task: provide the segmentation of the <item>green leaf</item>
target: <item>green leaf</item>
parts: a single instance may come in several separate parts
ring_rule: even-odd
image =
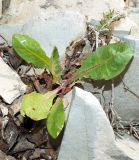
[[[61,68],[59,59],[59,55],[58,51],[56,47],[54,47],[51,58],[51,63],[50,68],[49,68],[53,76],[53,82],[56,82],[61,79]]]
[[[60,133],[63,128],[65,120],[64,107],[63,102],[61,98],[58,98],[54,105],[53,105],[47,120],[47,128],[50,135],[54,138],[56,138]]]
[[[27,35],[15,34],[14,34],[12,38],[12,45],[15,50],[19,56],[23,58],[25,61],[34,65],[39,68],[42,68],[49,67],[50,63],[50,59],[46,54],[42,48],[41,48],[39,43],[38,42]]]
[[[48,115],[51,107],[52,107],[53,100],[56,95],[57,94],[52,91],[50,91],[43,95],[39,93],[33,92],[24,96],[22,100],[21,107],[21,113],[24,117],[25,115],[27,116],[34,120],[39,121],[37,120],[41,120],[47,118]]]
[[[125,43],[116,43],[114,44],[109,44],[109,45],[98,48],[94,53],[88,55],[87,57],[82,64],[82,66],[76,71],[75,76],[78,79],[87,78],[91,78],[95,80],[100,80],[104,79],[105,80],[109,80],[115,77],[121,73],[125,68],[131,59],[133,55],[133,52],[131,48]]]

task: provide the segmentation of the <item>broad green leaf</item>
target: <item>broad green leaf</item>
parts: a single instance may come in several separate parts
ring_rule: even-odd
[[[12,38],[12,45],[15,50],[19,56],[23,58],[25,61],[34,65],[39,68],[42,68],[49,67],[50,63],[50,58],[49,58],[41,47],[39,43],[38,42],[27,35],[15,34],[14,34]]]
[[[63,128],[65,119],[64,108],[63,102],[61,98],[58,98],[54,105],[53,105],[47,120],[47,128],[50,135],[54,138],[56,138],[60,133]]]
[[[58,51],[56,47],[54,47],[51,58],[51,63],[50,68],[49,68],[53,76],[53,82],[56,82],[61,79],[61,68],[59,59],[59,55]]]
[[[22,100],[21,107],[21,113],[24,117],[25,115],[27,116],[34,120],[39,121],[37,120],[41,120],[47,118],[48,115],[51,107],[52,107],[53,100],[56,95],[57,94],[52,91],[50,91],[43,95],[39,93],[33,92],[24,96]]]
[[[125,43],[116,43],[114,44],[109,44],[109,45],[98,48],[94,53],[88,55],[87,57],[82,64],[82,66],[76,71],[75,76],[77,79],[86,78],[91,78],[95,80],[100,80],[104,79],[105,80],[109,80],[115,77],[121,73],[125,68],[131,59],[133,55],[133,52],[131,48]]]

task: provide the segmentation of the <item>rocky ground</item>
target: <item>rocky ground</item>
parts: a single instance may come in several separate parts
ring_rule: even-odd
[[[57,1],[53,0],[4,0],[0,0],[0,15],[1,17],[0,24],[0,95],[1,99],[0,104],[0,127],[1,131],[0,136],[0,159],[16,160],[55,160],[58,156],[58,160],[64,160],[77,159],[81,160],[92,159],[98,160],[103,158],[105,160],[138,160],[139,154],[139,124],[139,110],[138,106],[139,98],[139,91],[136,86],[139,86],[138,60],[139,44],[139,10],[138,1],[133,1],[113,0],[109,1],[105,0],[101,1],[95,0],[61,0]],[[95,37],[91,37],[92,31],[103,16],[103,12],[109,11],[109,9],[114,9],[118,12],[119,18],[114,21],[111,33],[106,35],[99,35],[98,46],[122,40],[127,42],[134,48],[135,54],[134,59],[125,75],[115,80],[114,87],[112,82],[103,82],[100,84],[90,81],[80,86],[86,90],[92,92],[99,99],[101,103],[90,93],[77,88],[69,96],[76,95],[73,99],[68,121],[61,146],[60,153],[59,151],[62,135],[55,141],[48,135],[47,131],[41,128],[42,123],[35,123],[29,119],[23,118],[19,113],[22,95],[35,90],[39,92],[45,92],[44,82],[46,77],[42,70],[36,70],[34,75],[34,69],[29,66],[21,59],[16,55],[11,46],[11,40],[12,34],[16,32],[28,34],[39,41],[49,56],[54,46],[57,46],[60,54],[61,62],[67,73],[71,69],[80,65],[80,59],[86,54],[95,50],[97,44]],[[118,136],[116,142],[114,133]],[[88,108],[84,113],[84,107]],[[77,118],[74,114],[79,115]],[[66,52],[66,59],[64,58]]]

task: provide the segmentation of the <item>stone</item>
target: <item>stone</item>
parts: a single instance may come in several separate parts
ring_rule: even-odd
[[[49,56],[50,56],[54,46],[56,46],[57,47],[61,58],[63,58],[65,55],[66,48],[70,45],[71,42],[75,40],[84,36],[86,31],[86,28],[85,19],[82,15],[77,12],[67,11],[63,12],[58,12],[50,16],[43,20],[37,19],[32,20],[22,25],[20,24],[6,24],[0,25],[0,34],[2,34],[5,38],[11,42],[12,34],[16,32],[27,34],[31,36],[40,42],[41,45]]]
[[[6,116],[8,115],[8,108],[1,104],[0,105],[0,109],[4,118]]]
[[[136,120],[134,121],[139,121],[139,109],[138,105],[139,101],[139,91],[136,86],[139,86],[139,74],[138,70],[139,66],[139,27],[137,26],[133,26],[135,27],[131,27],[131,29],[128,35],[126,30],[124,34],[124,29],[123,27],[122,33],[116,34],[114,33],[117,38],[123,41],[128,43],[133,49],[134,53],[134,57],[133,59],[127,67],[126,69],[121,75],[114,79],[114,86],[115,84],[114,91],[114,108],[123,121],[131,121]],[[111,82],[109,81],[98,81],[96,82],[91,83],[93,84],[85,83],[84,85],[84,89],[93,93],[101,100],[103,106],[107,107],[111,101]],[[101,89],[104,85],[104,89],[103,92],[102,91]],[[103,93],[103,95],[102,97],[101,93]]]
[[[128,17],[134,21],[138,26],[139,24],[139,8],[135,8],[135,9],[130,11],[130,13],[128,13]]]
[[[102,107],[96,97],[95,97],[90,93],[79,88],[75,87],[73,91],[73,95],[70,109],[69,116],[64,134],[58,158],[58,160],[74,160],[72,159],[81,160],[103,160],[125,160],[133,160],[121,151],[120,150],[116,145],[115,138],[112,127],[111,126],[104,112]]]
[[[130,33],[130,35],[135,36],[139,38],[139,27],[132,27]]]
[[[131,63],[128,67],[125,74],[122,75],[123,82],[125,83],[127,87],[124,86],[124,85],[120,79],[115,80],[114,99],[115,108],[123,120],[131,121],[134,120],[139,121],[139,109],[138,105],[139,101],[139,91],[137,88],[137,87],[139,84],[139,74],[138,70],[139,64],[139,28],[137,27],[133,27],[131,30],[131,31],[130,35],[121,35],[119,36],[122,40],[126,42],[133,48],[134,52],[134,57]],[[107,97],[110,93],[109,91],[105,91],[107,92],[103,94]],[[126,88],[128,89],[126,90],[125,88]],[[128,90],[129,88],[129,92]]]
[[[100,0],[102,1],[94,0],[58,0],[60,1],[52,0],[32,0],[34,1],[24,0],[17,1],[15,0],[11,0],[11,4],[8,11],[7,12],[7,17],[7,18],[4,17],[3,20],[4,22],[4,19],[8,19],[6,21],[14,23],[18,22],[18,23],[27,21],[35,17],[47,18],[47,15],[51,13],[53,13],[59,10],[60,11],[65,11],[69,10],[76,11],[80,12],[81,14],[87,17],[89,21],[93,18],[94,19],[101,19],[102,17],[103,12],[105,12],[111,9],[114,9],[120,12],[121,14],[124,10],[125,4],[123,0],[110,0],[112,1],[106,0]],[[31,7],[32,5],[33,7],[33,8]],[[8,16],[8,15],[12,15],[10,16]]]
[[[11,104],[10,108],[12,111],[11,115],[12,114],[14,116],[18,113],[19,113],[21,108],[21,104],[22,96],[21,97],[17,99]]]
[[[63,9],[69,9],[77,11],[79,11],[79,12],[87,17],[89,21],[92,19],[100,20],[102,18],[103,12],[105,12],[109,10],[110,9],[114,9],[120,12],[120,13],[123,12],[124,7],[125,5],[123,1],[124,0],[110,0],[112,1],[104,0],[99,1],[95,0],[85,0],[87,1],[82,0],[78,1],[80,0],[60,0],[56,2],[55,2],[57,6],[59,6]],[[103,11],[102,9],[103,7]]]
[[[9,156],[7,156],[4,152],[0,151],[0,159],[3,160],[17,160],[13,157]]]
[[[2,16],[2,0],[0,0],[0,19]]]
[[[28,75],[26,76],[41,75],[44,72],[44,69],[40,69],[40,68],[33,68],[33,67],[30,68],[30,66],[26,66],[26,65],[21,65],[18,67],[18,71],[19,71],[18,73],[20,74],[20,76]],[[29,68],[30,68],[30,69]]]
[[[130,135],[125,134],[122,138],[116,138],[116,143],[119,148],[130,157],[132,157],[132,159],[137,160],[139,159],[139,141],[132,136]]]
[[[2,12],[4,13],[6,9],[8,9],[10,5],[11,0],[2,0]]]
[[[29,142],[26,138],[22,137],[21,137],[20,141],[17,143],[12,151],[12,153],[22,152],[28,150],[33,150],[34,148],[34,144]]]
[[[139,7],[139,0],[128,0],[129,7],[134,7],[135,8]]]
[[[41,149],[38,148],[37,147],[33,153],[34,154],[30,156],[30,159],[32,160],[40,158],[40,155]]]
[[[129,1],[128,8],[126,9],[128,17],[134,21],[135,23],[139,25],[139,0],[127,0]]]
[[[27,88],[26,85],[22,82],[20,78],[15,71],[12,70],[2,59],[1,57],[0,60],[0,67],[1,65],[0,74],[0,95],[6,103],[11,104],[15,99],[21,95],[23,95],[25,93]]]
[[[115,22],[114,26],[114,30],[113,33],[115,36],[119,36],[122,37],[126,35],[129,35],[132,27],[138,27],[138,26],[135,22],[130,19],[128,18],[130,17],[124,17],[126,18],[119,20],[121,21]]]

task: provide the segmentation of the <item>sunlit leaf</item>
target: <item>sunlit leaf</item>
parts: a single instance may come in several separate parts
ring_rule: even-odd
[[[105,80],[109,80],[115,77],[121,73],[126,67],[126,66],[129,62],[133,56],[133,52],[131,48],[125,43],[117,43],[113,44],[110,44],[106,46],[103,46],[99,48],[94,52],[88,55],[86,59],[83,62],[81,67],[77,71],[75,74],[75,77],[80,79],[85,78],[91,78],[95,80],[100,80],[104,79]]]
[[[42,68],[49,67],[50,63],[50,58],[49,58],[41,47],[39,43],[35,40],[27,35],[15,34],[14,34],[12,38],[12,45],[18,55],[24,59],[25,61],[34,65],[39,68]]]
[[[47,120],[47,128],[50,135],[54,138],[56,138],[60,133],[63,128],[65,119],[64,108],[63,102],[61,98],[58,98],[54,105],[53,105]]]
[[[22,100],[21,109],[21,113],[24,117],[25,115],[27,116],[34,120],[41,120],[47,118],[48,115],[51,107],[52,107],[53,100],[56,95],[53,91],[50,91],[43,95],[39,93],[33,92],[24,96]]]

